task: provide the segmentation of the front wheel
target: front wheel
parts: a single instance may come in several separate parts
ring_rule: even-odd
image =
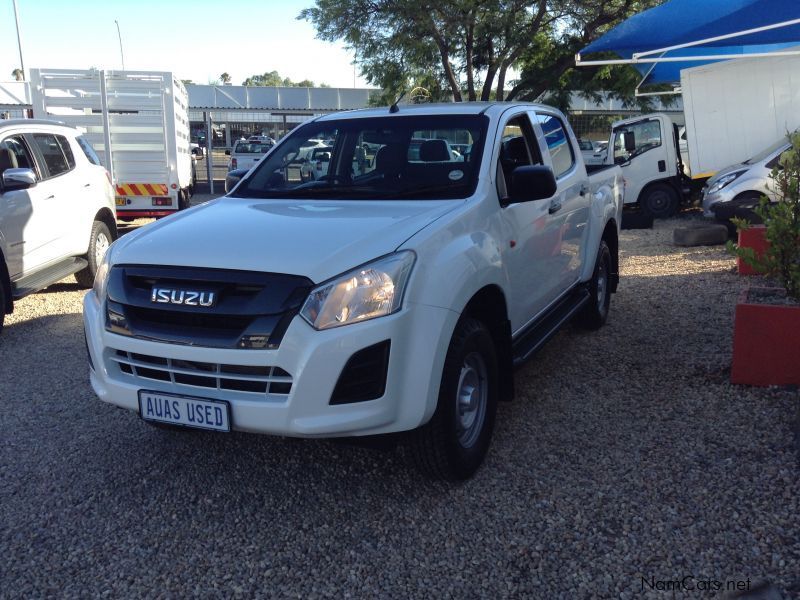
[[[79,285],[85,288],[90,288],[93,286],[95,274],[106,252],[113,241],[113,237],[107,225],[100,221],[95,221],[92,228],[88,250],[86,257],[88,262],[88,266],[75,274],[75,278]]]
[[[610,278],[612,267],[611,253],[605,241],[601,240],[592,279],[589,284],[590,299],[578,315],[578,324],[586,329],[594,330],[598,329],[606,322],[609,310],[611,293]]]
[[[463,480],[472,476],[484,460],[491,440],[497,406],[498,392],[498,363],[494,343],[489,331],[483,323],[475,319],[462,317],[455,329],[445,359],[437,406],[433,416],[429,422],[411,433],[410,448],[411,457],[416,466],[426,474],[436,479]]]
[[[677,212],[679,201],[678,195],[675,190],[667,184],[659,183],[650,186],[641,194],[639,202],[643,210],[649,213],[655,218],[665,218],[673,216]]]

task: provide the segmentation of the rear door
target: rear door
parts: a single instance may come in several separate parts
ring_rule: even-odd
[[[557,231],[557,240],[553,249],[554,268],[558,268],[559,290],[565,291],[578,282],[583,265],[586,259],[591,198],[586,170],[578,156],[576,140],[571,138],[569,129],[559,115],[542,110],[538,110],[530,115],[536,121],[536,130],[539,141],[548,151],[543,153],[545,164],[552,168],[558,184],[557,196],[550,206],[551,227]]]
[[[77,171],[75,158],[68,141],[64,136],[45,132],[35,132],[27,135],[42,167],[44,180],[39,187],[47,192],[39,199],[40,205],[33,208],[41,213],[40,230],[43,239],[48,239],[42,253],[42,261],[46,263],[68,256],[70,252],[70,237],[75,235],[79,224],[77,220],[83,221],[80,211],[76,210],[76,205],[84,193],[83,184]]]

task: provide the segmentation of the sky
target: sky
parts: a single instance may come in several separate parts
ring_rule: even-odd
[[[249,76],[275,70],[295,81],[306,79],[336,87],[354,87],[353,53],[347,51],[342,44],[317,41],[313,25],[296,19],[301,10],[314,4],[313,0],[70,0],[17,0],[25,73],[31,68],[120,69],[122,64],[115,20],[119,22],[126,70],[170,70],[180,78],[203,84],[216,79],[225,71],[231,75],[233,84],[239,85]],[[0,0],[0,81],[12,80],[11,72],[20,65],[12,0]],[[358,74],[355,79],[355,87],[370,87]]]

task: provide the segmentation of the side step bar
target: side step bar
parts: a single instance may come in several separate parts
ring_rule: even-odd
[[[22,278],[12,283],[12,297],[16,300],[28,295],[36,292],[58,281],[83,269],[88,266],[88,262],[82,258],[73,257],[62,261],[44,269]]]
[[[581,286],[576,288],[550,309],[542,318],[532,325],[513,342],[513,363],[515,368],[520,366],[529,359],[539,350],[543,347],[545,343],[557,333],[561,327],[575,315],[591,298],[587,287]]]

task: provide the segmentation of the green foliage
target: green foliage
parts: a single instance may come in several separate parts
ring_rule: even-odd
[[[316,86],[313,81],[306,79],[298,82],[294,82],[288,77],[284,78],[275,70],[258,75],[258,74],[249,77],[240,85],[249,86],[284,87],[331,87],[324,83]]]
[[[389,104],[404,90],[422,86],[430,92],[432,100],[504,100],[507,88],[514,84],[507,98],[537,98],[545,89],[560,93],[586,76],[574,72],[574,53],[630,15],[661,2],[656,0],[316,0],[314,7],[303,10],[298,18],[313,22],[319,38],[330,41],[344,41],[356,54],[356,62],[367,81],[385,90],[380,99]],[[598,87],[603,82],[620,89],[629,84],[632,91],[638,81],[633,73],[615,69],[605,69],[595,74]],[[521,69],[521,80],[511,83],[508,79],[514,69]]]
[[[792,146],[782,154],[778,164],[772,171],[773,189],[778,201],[773,203],[763,195],[755,212],[762,220],[766,229],[765,234],[768,241],[768,247],[763,256],[758,257],[752,249],[729,244],[729,248],[747,264],[757,271],[771,277],[776,278],[785,289],[788,296],[800,301],[800,130],[788,136]],[[745,229],[750,225],[747,221],[740,219],[732,219],[739,230]]]

